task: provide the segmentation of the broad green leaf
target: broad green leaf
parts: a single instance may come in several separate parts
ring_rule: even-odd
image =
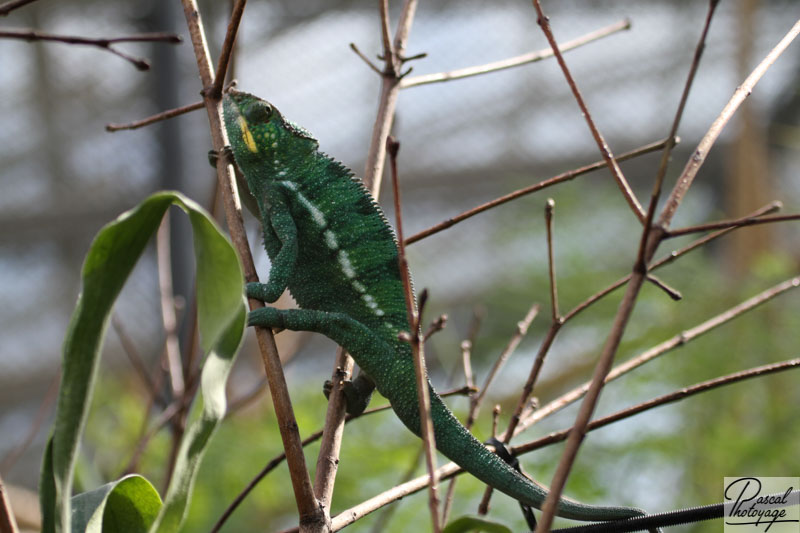
[[[130,475],[104,485],[92,491],[80,494],[72,498],[72,530],[90,533],[112,532],[123,533],[146,533],[156,517],[162,504],[156,489],[144,478],[138,475]]]
[[[78,444],[85,425],[99,361],[100,350],[112,307],[124,283],[170,205],[177,205],[189,214],[193,226],[195,251],[198,266],[197,285],[200,334],[204,348],[220,346],[226,360],[230,361],[242,337],[245,311],[242,293],[243,279],[238,258],[231,245],[206,212],[196,203],[176,192],[160,192],[153,195],[103,228],[94,240],[86,257],[82,272],[82,291],[68,327],[63,347],[62,376],[54,427],[45,452],[40,483],[40,497],[44,532],[70,531],[71,493]],[[221,406],[216,400],[216,413]]]
[[[451,522],[443,529],[442,533],[462,533],[471,532],[504,533],[512,533],[511,529],[500,523],[487,520],[483,518],[471,516],[462,516]]]

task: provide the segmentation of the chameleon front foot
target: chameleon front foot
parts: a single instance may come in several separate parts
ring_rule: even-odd
[[[245,291],[248,298],[252,298],[263,302],[272,303],[276,301],[280,296],[285,288],[281,287],[278,287],[277,284],[269,283],[251,282],[246,284],[246,289]]]

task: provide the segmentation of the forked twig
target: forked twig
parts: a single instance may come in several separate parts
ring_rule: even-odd
[[[595,368],[591,384],[582,403],[550,486],[551,490],[544,504],[542,518],[537,528],[538,533],[549,532],[559,499],[596,405],[606,377],[610,369],[642,286],[646,278],[646,263],[650,261],[685,194],[725,124],[769,67],[800,31],[800,20],[759,65],[736,92],[702,140],[677,182],[659,218],[656,226],[643,229],[651,235],[642,237],[641,245],[646,250],[640,250],[632,275]],[[538,0],[533,1],[540,11]]]
[[[0,38],[16,39],[30,41],[42,41],[59,42],[67,44],[94,46],[108,51],[120,57],[134,65],[139,70],[148,70],[150,66],[147,60],[129,55],[113,47],[113,44],[128,42],[162,42],[176,44],[182,41],[181,37],[175,34],[159,33],[152,33],[118,37],[114,38],[90,38],[86,37],[54,34],[31,29],[21,29],[5,28],[0,30]]]
[[[537,13],[537,21],[553,51],[557,61],[569,86],[604,159],[626,201],[640,222],[644,222],[646,214],[632,190],[610,148],[596,125],[579,89],[559,49],[558,45],[550,27],[549,20],[544,14],[539,0],[532,0]]]
[[[705,334],[725,324],[788,291],[800,287],[800,275],[780,283],[720,313],[698,325],[684,331],[634,357],[620,364],[610,371],[605,379],[606,383],[613,381],[648,362]],[[590,386],[590,382],[586,382],[564,394],[540,408],[520,422],[514,434],[519,433],[541,420],[559,411],[582,397]]]

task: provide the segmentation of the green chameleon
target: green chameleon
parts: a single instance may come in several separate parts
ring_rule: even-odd
[[[248,283],[247,296],[266,302],[275,302],[287,287],[301,309],[280,310],[269,306],[249,313],[248,325],[322,333],[350,352],[362,371],[355,380],[344,383],[349,412],[360,412],[366,407],[374,387],[389,400],[398,417],[413,433],[420,435],[418,398],[410,344],[398,339],[398,333],[410,330],[399,266],[396,238],[381,210],[363,184],[345,166],[318,150],[318,142],[304,129],[286,120],[272,104],[244,92],[231,90],[224,96],[224,119],[236,165],[247,182],[243,184],[255,200],[263,230],[265,247],[272,264],[267,284]],[[429,384],[432,419],[437,450],[482,481],[525,504],[540,508],[548,492],[510,467],[481,443],[458,421]],[[577,520],[614,520],[644,515],[636,508],[593,506],[562,498],[557,515]]]

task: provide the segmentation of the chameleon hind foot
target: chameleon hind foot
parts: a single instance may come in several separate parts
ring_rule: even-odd
[[[342,390],[345,400],[346,412],[351,415],[360,415],[366,408],[370,402],[376,384],[364,373],[360,372],[353,380],[342,380]],[[328,400],[334,384],[331,380],[326,380],[323,385],[323,393]]]

